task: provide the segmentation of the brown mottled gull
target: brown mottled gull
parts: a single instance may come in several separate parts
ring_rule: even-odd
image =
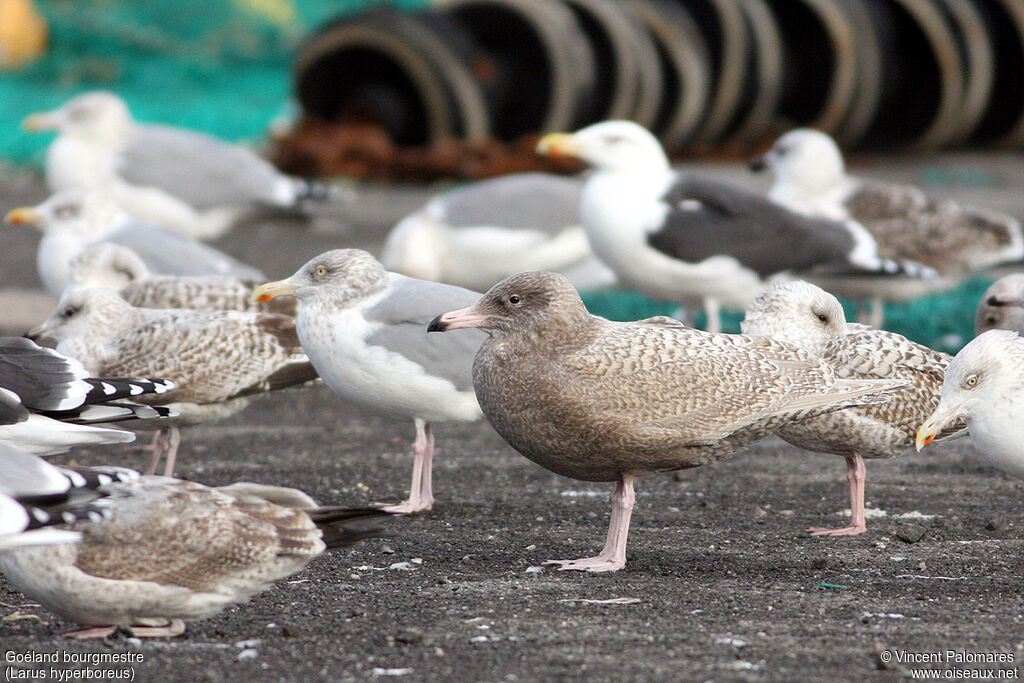
[[[131,305],[142,308],[187,308],[199,310],[229,310],[270,312],[294,317],[296,312],[295,299],[287,298],[258,303],[252,296],[252,290],[263,280],[224,275],[154,275],[132,249],[114,243],[102,242],[87,247],[71,261],[71,287],[102,287],[117,290]]]
[[[915,186],[870,181],[847,175],[842,155],[836,143],[826,134],[812,129],[796,129],[780,137],[770,151],[752,163],[755,168],[769,167],[775,173],[775,181],[769,196],[780,204],[803,214],[838,220],[852,220],[868,231],[877,242],[879,256],[892,259],[909,259],[930,267],[940,275],[936,278],[874,278],[854,277],[821,279],[825,287],[842,295],[860,299],[873,298],[872,325],[881,326],[881,300],[901,301],[954,287],[967,276],[1004,263],[1019,262],[1024,255],[1024,238],[1020,222],[1014,217],[993,211],[963,205],[948,199],[934,199]]]
[[[482,416],[472,389],[471,369],[473,356],[484,337],[479,333],[447,338],[428,337],[424,329],[438,307],[467,305],[481,295],[458,287],[405,277],[388,271],[369,253],[354,249],[332,250],[313,258],[288,279],[262,285],[253,292],[257,300],[293,295],[299,302],[296,326],[301,345],[327,385],[345,400],[365,410],[393,418],[413,420],[416,428],[413,474],[409,499],[386,509],[407,514],[432,507],[432,461],[435,443],[430,424],[439,421],[475,421]]]
[[[626,540],[634,500],[633,483],[637,476],[710,464],[794,421],[834,410],[884,399],[882,395],[903,382],[838,379],[828,365],[793,345],[767,338],[707,333],[661,319],[622,323],[590,316],[572,285],[560,274],[523,273],[496,284],[475,306],[437,316],[430,326],[431,332],[478,326],[490,334],[477,354],[473,366],[473,385],[485,415],[501,436],[523,455],[558,474],[587,481],[617,481],[606,547],[597,557],[557,562],[563,570],[614,571],[624,567]]]
[[[866,471],[864,458],[895,458],[912,447],[917,426],[938,403],[940,389],[950,356],[915,343],[896,333],[846,323],[842,307],[836,298],[813,284],[800,281],[778,283],[758,298],[747,311],[741,328],[744,334],[769,336],[801,347],[824,360],[841,378],[902,380],[905,384],[890,395],[887,402],[850,408],[787,425],[778,431],[779,436],[800,448],[845,456],[850,489],[851,521],[849,526],[839,529],[811,528],[807,530],[817,535],[852,535],[866,532],[864,505]],[[949,429],[943,436],[952,436],[964,430],[962,423]]]
[[[975,322],[975,334],[979,335],[991,329],[1001,329],[1012,330],[1020,333],[1024,332],[1024,273],[1013,273],[998,279],[984,292],[978,305]]]
[[[949,364],[941,392],[941,400],[920,427],[916,436],[916,446],[918,450],[942,435],[952,425],[965,421],[973,444],[989,464],[1015,477],[1024,478],[1024,371],[1024,339],[1011,330],[991,330],[981,334],[962,348]]]
[[[139,397],[140,401],[172,407],[180,413],[179,424],[190,424],[225,417],[245,407],[253,395],[313,380],[317,374],[299,345],[293,319],[280,315],[234,311],[199,311],[188,309],[159,310],[133,307],[111,289],[77,289],[66,293],[49,319],[30,332],[35,337],[49,337],[57,341],[57,351],[76,358],[95,375],[160,376],[174,381],[175,389],[153,398]],[[168,435],[166,474],[172,473],[179,437],[177,427],[171,426]],[[150,470],[154,469],[162,451],[156,449]]]
[[[70,529],[82,535],[78,543],[16,549],[0,555],[0,569],[13,585],[51,611],[89,628],[64,635],[80,638],[106,637],[122,627],[136,636],[174,636],[184,632],[185,622],[205,618],[271,587],[272,582],[295,573],[327,549],[353,543],[376,532],[349,528],[356,519],[387,514],[379,510],[320,507],[308,495],[294,489],[248,483],[212,488],[200,484],[163,477],[145,477],[105,487],[106,516],[98,520],[74,523]]]

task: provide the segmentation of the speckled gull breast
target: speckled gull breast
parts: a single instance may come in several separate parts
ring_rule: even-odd
[[[573,134],[555,133],[541,138],[538,153],[575,156],[595,167],[583,190],[580,209],[583,226],[594,252],[616,274],[619,284],[655,298],[689,305],[699,301],[708,311],[709,329],[717,332],[719,305],[743,311],[774,276],[815,271],[866,274],[883,274],[927,271],[919,265],[880,258],[873,238],[858,225],[799,214],[744,188],[673,170],[658,140],[640,125],[627,121],[609,121],[592,125]]]
[[[901,301],[954,287],[972,274],[1006,263],[1019,263],[1024,256],[1024,234],[1017,218],[994,211],[962,205],[950,199],[935,199],[913,186],[871,181],[847,175],[843,158],[837,144],[826,134],[812,129],[796,129],[780,137],[769,152],[752,162],[754,169],[769,168],[775,173],[775,182],[769,193],[771,199],[796,212],[830,219],[853,221],[864,228],[877,241],[879,254],[882,258],[911,260],[932,268],[940,276],[929,278],[905,277],[894,278],[832,277],[819,280],[829,290],[855,299],[873,299],[871,324],[876,327],[882,324],[881,300]]]
[[[166,393],[174,388],[173,382],[161,379],[125,378],[92,378],[80,362],[50,349],[41,347],[28,339],[16,337],[0,337],[0,443],[38,455],[50,455],[64,452],[77,445],[124,443],[134,441],[135,436],[132,432],[109,427],[115,423],[127,425],[134,421],[153,421],[176,416],[175,412],[165,408],[127,403],[123,399]]]
[[[475,421],[481,417],[471,380],[472,359],[484,336],[480,332],[463,338],[427,336],[424,329],[439,305],[465,306],[479,298],[478,292],[390,273],[368,253],[357,249],[332,250],[310,260],[288,279],[262,285],[253,292],[258,300],[290,295],[299,299],[296,327],[302,346],[325,383],[342,398],[355,406],[390,418],[413,420],[416,428],[412,482],[409,499],[386,510],[408,513],[432,508],[432,480],[433,436],[430,423],[441,421]]]
[[[316,378],[316,373],[300,347],[292,318],[271,314],[236,311],[200,311],[189,309],[152,309],[132,307],[116,291],[100,288],[67,291],[50,318],[29,333],[37,338],[48,337],[57,341],[57,350],[78,359],[89,371],[99,375],[134,375],[166,377],[174,382],[175,388],[156,397],[139,397],[140,402],[169,406],[181,414],[172,424],[153,425],[159,430],[149,471],[153,472],[160,457],[166,455],[165,473],[172,474],[180,437],[177,425],[193,424],[229,416],[247,406],[251,398],[264,392],[301,384]]]
[[[70,262],[87,247],[98,242],[112,242],[133,249],[150,271],[157,274],[198,275],[216,274],[257,279],[262,279],[262,273],[209,246],[164,229],[158,225],[137,221],[123,212],[108,198],[98,193],[69,190],[55,194],[36,207],[19,207],[7,213],[5,220],[12,225],[35,225],[44,234],[37,249],[37,270],[48,292],[58,299],[70,283]]]
[[[246,208],[260,204],[289,209],[300,207],[304,200],[326,197],[324,187],[282,174],[274,166],[245,147],[226,142],[197,131],[156,124],[136,123],[123,100],[110,92],[90,92],[76,97],[54,111],[34,114],[25,119],[22,126],[31,131],[56,130],[58,135],[46,152],[46,180],[52,191],[71,189],[101,190],[140,221],[152,222],[192,238],[212,239],[227,231]]]
[[[426,205],[401,220],[390,232],[382,252],[381,262],[389,270],[420,279],[431,280],[482,291],[501,279],[525,270],[549,270],[563,273],[580,289],[602,288],[614,284],[614,275],[593,254],[581,224],[579,210],[584,181],[580,178],[543,173],[517,173],[467,184],[431,198]]]
[[[432,332],[479,326],[490,335],[477,353],[473,367],[473,385],[485,416],[510,445],[528,458],[561,475],[585,481],[616,481],[610,528],[604,549],[596,557],[556,562],[563,569],[610,572],[624,567],[627,534],[634,500],[633,481],[638,476],[710,464],[796,420],[855,405],[885,400],[885,393],[904,384],[900,381],[839,379],[827,364],[797,347],[767,338],[701,332],[662,317],[624,324],[591,316],[566,278],[552,273],[523,273],[497,284],[473,306],[440,315],[429,324]]]
[[[971,340],[950,362],[941,390],[941,401],[917,432],[916,445],[919,450],[932,441],[958,419],[965,421],[973,444],[989,464],[1015,477],[1024,478],[1024,340],[1016,332],[1007,330],[990,330]]]
[[[212,616],[228,605],[245,601],[254,594],[271,588],[272,582],[295,573],[327,549],[351,544],[378,531],[353,528],[357,520],[387,514],[380,510],[320,507],[306,494],[295,489],[247,483],[211,488],[195,482],[148,476],[133,481],[112,483],[100,489],[109,496],[95,502],[105,508],[100,519],[75,522],[68,528],[81,536],[79,542],[16,549],[0,554],[0,570],[13,585],[51,611],[88,628],[63,634],[75,638],[105,638],[121,627],[136,636],[153,637],[181,635],[186,622]]]
[[[896,457],[912,448],[917,425],[936,407],[949,356],[916,343],[898,334],[846,322],[842,307],[836,298],[813,284],[801,281],[776,283],[749,307],[742,325],[744,335],[765,335],[800,347],[825,361],[840,378],[902,380],[905,384],[890,394],[886,402],[849,408],[786,425],[776,433],[798,447],[845,457],[850,491],[851,522],[846,528],[834,529],[813,527],[807,530],[816,535],[854,535],[866,532],[864,504],[866,470],[864,459]],[[963,433],[964,424],[958,423],[943,432],[943,439]]]

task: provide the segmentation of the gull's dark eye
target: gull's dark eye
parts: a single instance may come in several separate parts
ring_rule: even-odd
[[[79,312],[80,308],[76,306],[69,305],[60,312],[60,316],[64,318],[71,318]]]
[[[822,313],[817,313],[817,318],[822,322],[828,322],[829,319],[827,315]]]
[[[58,217],[65,218],[72,218],[78,216],[78,210],[76,206],[66,205],[68,206],[63,206],[57,209],[56,213]]]
[[[517,305],[521,303],[521,299],[519,295],[512,294],[508,299],[509,303],[513,305]]]

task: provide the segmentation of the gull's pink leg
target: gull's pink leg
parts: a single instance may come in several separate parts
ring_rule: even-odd
[[[595,572],[616,571],[623,568],[626,562],[625,552],[632,509],[635,502],[635,494],[633,486],[634,477],[630,475],[623,475],[612,496],[613,505],[608,534],[604,548],[598,556],[573,560],[549,560],[543,564],[559,565],[559,570],[574,570]]]
[[[850,487],[851,522],[849,526],[839,529],[831,529],[812,527],[806,530],[815,535],[826,535],[835,536],[856,535],[865,533],[866,527],[865,507],[864,503],[865,491],[866,468],[863,459],[860,455],[846,457],[847,467],[847,477]]]
[[[68,638],[81,639],[106,638],[114,634],[117,628],[116,626],[102,626],[65,632],[61,635]]]
[[[183,634],[186,628],[185,622],[180,619],[172,619],[170,625],[159,627],[131,626],[127,629],[134,637],[173,637]]]
[[[168,436],[168,446],[166,452],[166,456],[164,472],[164,476],[172,477],[178,450],[180,443],[180,431],[178,427],[172,426],[167,430]]]
[[[151,459],[143,475],[151,475],[155,474],[156,468],[161,458],[165,452],[163,441],[167,431],[165,428],[157,430],[151,445],[147,447],[152,451]]]
[[[432,493],[432,461],[434,453],[434,439],[431,427],[429,423],[425,423],[424,428],[425,443],[424,448],[425,452],[422,465],[421,491],[420,498],[421,504],[425,506],[423,509],[431,509],[434,501]]]
[[[394,505],[382,506],[383,510],[396,514],[408,514],[430,509],[434,498],[430,495],[431,479],[431,464],[433,453],[433,438],[425,421],[416,418],[415,422],[417,432],[414,444],[414,462],[412,479],[409,498],[404,502]],[[427,496],[424,498],[424,480]]]

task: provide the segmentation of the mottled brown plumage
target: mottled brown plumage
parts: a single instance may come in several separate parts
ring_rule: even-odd
[[[559,474],[582,480],[620,482],[612,524],[628,521],[633,477],[712,463],[796,420],[879,399],[878,395],[902,384],[898,381],[839,380],[830,367],[800,348],[767,338],[707,333],[657,319],[631,323],[613,322],[591,316],[566,278],[552,273],[524,273],[497,284],[475,306],[438,317],[430,328],[440,330],[477,325],[490,333],[474,361],[474,387],[483,412],[501,436],[526,457]],[[603,555],[567,564],[567,568],[595,570],[619,569],[624,563],[625,530],[613,531]]]
[[[906,384],[891,394],[887,402],[846,409],[787,425],[778,431],[779,436],[802,448],[847,457],[851,477],[860,477],[857,491],[851,478],[851,499],[854,518],[851,526],[839,531],[845,534],[864,532],[863,499],[863,472],[857,476],[856,470],[863,470],[862,459],[893,458],[913,447],[917,428],[938,403],[945,370],[952,357],[916,343],[898,334],[846,322],[842,307],[835,297],[812,284],[795,281],[779,283],[756,300],[748,310],[741,328],[745,334],[765,335],[800,346],[823,359],[843,379],[902,379]],[[942,434],[947,437],[962,431],[965,426],[961,423]]]
[[[97,376],[156,376],[174,380],[174,390],[152,397],[138,397],[152,405],[171,405],[181,414],[180,425],[228,416],[247,405],[247,397],[316,379],[317,374],[299,345],[292,318],[270,314],[238,311],[199,311],[188,309],[162,310],[132,307],[111,289],[81,289],[67,292],[50,318],[31,333],[55,339],[59,351],[76,359]],[[173,456],[168,454],[169,467],[173,467]]]
[[[183,622],[210,616],[229,604],[240,602],[271,586],[272,582],[298,571],[328,547],[348,545],[374,532],[347,529],[350,520],[386,514],[372,509],[319,508],[313,500],[299,490],[245,483],[216,488],[162,477],[144,477],[138,480],[106,486],[108,515],[99,521],[79,522],[72,527],[82,535],[80,543],[19,550],[0,555],[0,568],[13,584],[52,611],[83,625],[110,627],[162,627],[148,635],[173,635],[183,630]],[[114,628],[82,632],[86,637],[102,635]]]
[[[200,310],[229,310],[276,313],[294,318],[296,311],[296,299],[288,298],[259,302],[252,297],[252,291],[262,281],[226,275],[156,275],[150,272],[143,261],[129,248],[109,242],[100,242],[82,251],[71,263],[72,286],[85,288],[104,287],[116,290],[133,306],[141,308],[184,308]]]

